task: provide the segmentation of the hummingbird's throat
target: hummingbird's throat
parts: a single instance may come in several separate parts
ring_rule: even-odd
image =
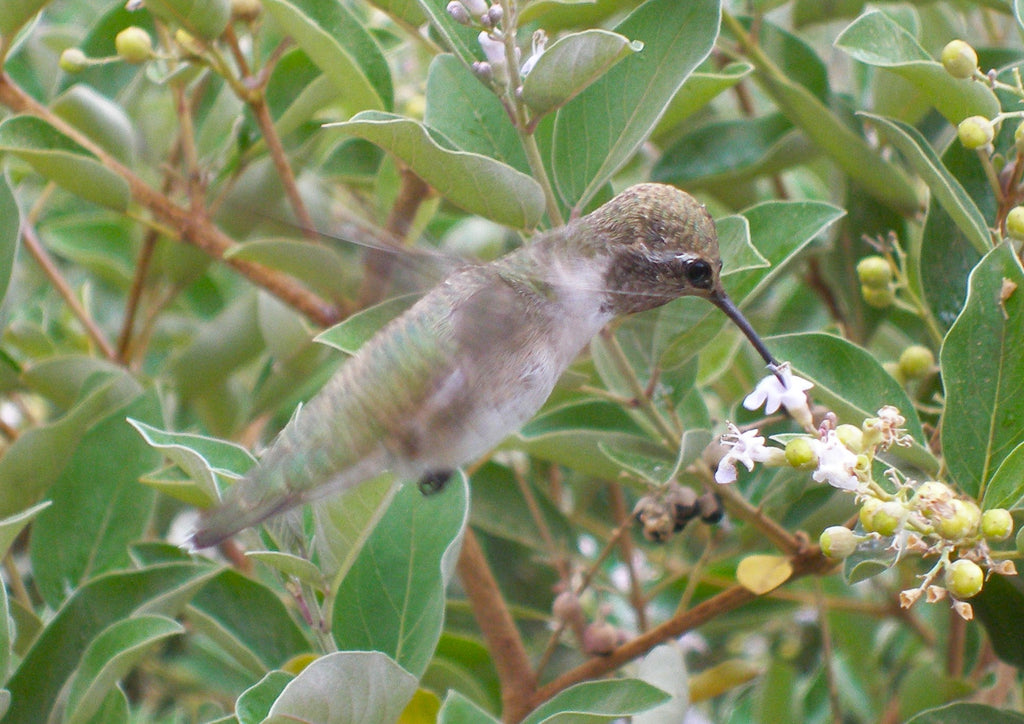
[[[727,315],[730,319],[745,335],[770,368],[774,372],[779,365],[762,340],[745,317],[724,291],[716,290],[707,298]]]

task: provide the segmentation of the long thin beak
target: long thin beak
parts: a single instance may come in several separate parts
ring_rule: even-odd
[[[774,373],[779,365],[756,332],[738,308],[723,290],[717,289],[710,295],[709,300],[724,312],[730,319],[745,335],[770,368]]]

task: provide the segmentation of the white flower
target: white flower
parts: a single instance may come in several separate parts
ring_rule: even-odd
[[[772,414],[782,407],[803,427],[808,428],[812,425],[811,413],[805,391],[813,387],[812,382],[792,375],[788,363],[784,363],[775,369],[775,373],[764,378],[758,383],[753,392],[744,399],[743,406],[750,411],[763,406],[767,414]]]
[[[741,463],[751,472],[755,463],[766,461],[771,455],[770,448],[765,447],[765,438],[759,435],[757,428],[742,432],[732,423],[728,423],[728,431],[722,435],[721,444],[728,449],[718,465],[715,476],[716,482],[720,484],[725,484],[735,482],[737,478],[736,471],[736,462]]]
[[[812,478],[817,482],[826,482],[834,487],[845,490],[857,490],[859,486],[859,480],[856,475],[857,456],[842,444],[834,430],[829,430],[822,439],[809,441],[818,458],[818,467],[812,474]]]

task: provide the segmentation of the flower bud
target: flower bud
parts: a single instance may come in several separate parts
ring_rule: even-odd
[[[68,48],[63,51],[59,60],[59,65],[61,69],[68,73],[78,73],[85,69],[89,64],[89,59],[79,48]]]
[[[860,428],[849,424],[841,424],[836,429],[836,435],[840,442],[850,451],[856,453],[860,453],[863,449],[863,433]]]
[[[981,523],[981,530],[982,534],[986,539],[999,541],[1007,539],[1013,533],[1013,520],[1011,514],[1006,509],[998,508],[987,510],[982,514]]]
[[[950,564],[945,570],[945,584],[948,591],[954,596],[961,599],[972,597],[982,590],[984,579],[984,574],[981,568],[975,562],[965,559],[958,559]]]
[[[957,131],[960,141],[967,149],[978,149],[990,146],[994,138],[994,127],[991,121],[983,116],[970,116],[959,123]]]
[[[136,26],[129,26],[118,33],[115,38],[115,47],[119,56],[127,62],[137,64],[145,62],[153,56],[153,47],[151,38],[145,30]]]
[[[966,79],[971,78],[978,67],[978,57],[973,47],[964,41],[958,39],[950,42],[943,48],[940,58],[943,66],[950,75],[958,79]]]
[[[819,544],[824,554],[831,558],[844,559],[850,555],[856,550],[858,543],[857,536],[850,530],[843,526],[830,526],[823,531],[819,538]]]
[[[883,256],[873,255],[862,258],[856,265],[856,272],[859,280],[862,285],[873,288],[886,288],[891,284],[894,274],[890,264]]]
[[[795,437],[786,444],[785,451],[786,462],[793,467],[799,469],[812,469],[817,467],[818,463],[818,457],[808,439],[804,437]]]
[[[485,0],[464,0],[464,5],[472,17],[479,19],[486,15],[489,9],[489,3]]]
[[[889,287],[877,288],[861,285],[861,296],[869,306],[880,309],[889,307],[895,299],[895,292]]]
[[[1008,235],[1012,238],[1018,240],[1024,240],[1024,206],[1016,206],[1007,213],[1006,222],[1006,230]]]
[[[446,7],[446,13],[458,23],[465,26],[468,26],[473,22],[467,7],[457,0],[452,0]]]
[[[935,357],[930,349],[921,345],[912,345],[903,350],[900,356],[898,365],[901,373],[907,379],[919,379],[923,378],[932,372],[935,366]]]
[[[577,595],[570,591],[564,591],[555,598],[552,607],[552,612],[554,617],[558,622],[569,626],[582,625],[583,621],[583,609],[581,604]]]
[[[488,10],[487,17],[491,25],[494,26],[499,25],[503,17],[503,10],[501,6],[497,4],[492,4]]]

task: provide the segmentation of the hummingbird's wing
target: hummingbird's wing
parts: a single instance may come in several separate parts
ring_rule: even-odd
[[[389,469],[403,480],[450,471],[488,451],[537,411],[549,394],[558,377],[586,340],[563,352],[566,336],[555,303],[532,285],[503,277],[500,267],[492,264],[465,269],[449,278],[365,344],[293,418],[246,477],[231,486],[220,506],[205,515],[192,539],[197,547],[206,547],[291,507],[358,484]]]

